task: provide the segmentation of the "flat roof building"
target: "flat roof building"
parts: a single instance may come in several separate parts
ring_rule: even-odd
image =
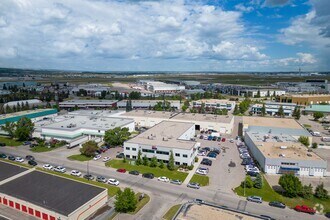
[[[226,109],[229,111],[235,108],[236,103],[235,101],[231,101],[223,99],[224,100],[216,99],[200,99],[202,100],[193,101],[192,103],[192,107],[195,108],[199,108],[203,105],[201,104],[204,103],[206,109]]]
[[[80,219],[85,219],[95,212],[100,208],[105,205],[108,199],[107,189],[98,187],[64,178],[39,171],[31,171],[26,173],[0,185],[0,204],[7,206],[40,219],[54,220],[59,219],[67,220]],[[1,170],[2,172],[4,167],[1,164]]]
[[[326,115],[330,115],[330,104],[326,105],[310,105],[306,107],[303,111],[304,112],[307,114],[312,114],[316,112],[321,112]]]
[[[58,103],[60,108],[69,109],[76,108],[85,109],[92,108],[90,109],[101,108],[115,108],[116,106],[117,100],[82,100],[78,99],[80,100],[70,100]]]
[[[163,102],[163,100],[131,100],[132,108],[135,109],[151,109],[160,102]],[[169,102],[172,108],[177,109],[181,109],[181,105],[180,101],[172,100],[166,100],[166,102]],[[119,109],[123,109],[126,108],[128,100],[117,101],[117,106]]]
[[[296,104],[294,103],[286,103],[270,102],[264,102],[266,114],[271,115],[273,116],[277,114],[280,107],[282,106],[283,110],[285,116],[292,116],[294,110],[296,106]],[[260,115],[261,114],[261,110],[263,106],[263,104],[254,104],[251,109],[251,112],[254,114]]]
[[[308,105],[324,103],[330,103],[330,95],[324,95],[318,94],[320,95],[284,95],[276,97],[276,102],[289,103],[295,103],[298,105]]]
[[[17,104],[23,105],[22,104],[22,102],[25,106],[27,102],[29,106],[30,107],[37,106],[43,103],[41,102],[43,101],[41,101],[37,99],[30,99],[28,100],[24,100],[14,101],[8,102],[4,104],[4,108],[6,108],[6,106],[11,106],[9,107],[17,106]]]
[[[137,159],[139,149],[144,157],[145,154],[149,158],[156,157],[159,161],[163,160],[164,164],[168,162],[170,156],[170,152],[173,151],[174,160],[176,165],[191,165],[194,163],[194,159],[197,154],[197,149],[199,146],[198,142],[194,141],[195,131],[195,127],[193,123],[188,123],[168,121],[163,121],[135,137],[129,140],[124,143],[124,153],[127,158]]]

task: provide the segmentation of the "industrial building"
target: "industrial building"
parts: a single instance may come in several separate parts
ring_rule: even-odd
[[[312,114],[316,112],[321,112],[325,115],[330,115],[330,103],[327,105],[310,105],[306,107],[303,111],[304,113],[308,114]]]
[[[260,97],[275,96],[280,96],[286,94],[286,91],[282,90],[266,89],[244,89],[239,91],[239,95],[241,96],[256,97],[258,94],[259,92],[260,96]]]
[[[40,120],[35,123],[36,129],[33,134],[34,137],[40,137],[48,140],[53,138],[66,141],[72,145],[77,145],[82,143],[88,140],[96,140],[102,141],[104,135],[107,130],[117,128],[115,127],[126,128],[131,132],[134,131],[134,121],[130,119],[119,118],[115,117],[116,112],[106,111],[77,111],[66,115],[62,115],[51,119]]]
[[[116,105],[117,101],[115,100],[84,100],[78,99],[80,100],[70,100],[62,102],[59,103],[59,107],[62,109],[73,109],[77,108],[82,109],[105,109],[116,108]]]
[[[256,117],[243,117],[242,130],[245,142],[253,156],[265,173],[272,174],[295,173],[293,174],[304,176],[326,176],[327,162],[301,144],[298,140],[301,135],[309,138],[309,142],[312,143],[312,135],[301,126],[298,122],[293,119]]]
[[[0,162],[0,168],[1,172],[0,177],[0,204],[11,208],[17,211],[34,217],[38,219],[49,220],[73,220],[86,219],[107,203],[108,199],[107,189],[98,187],[64,178],[39,171],[35,171],[32,169],[28,169],[4,162]]]
[[[157,111],[137,110],[128,112],[124,112],[117,117],[130,118],[134,120],[136,127],[151,127],[163,121],[182,122],[191,123],[195,123],[195,130],[205,130],[212,129],[217,131],[221,133],[225,133],[229,134],[233,131],[234,121],[234,117],[230,115],[218,115],[208,114],[186,113],[164,112]]]
[[[135,109],[152,109],[157,103],[162,102],[164,101],[162,100],[130,100],[132,105],[132,108]],[[169,102],[172,108],[177,110],[181,109],[181,105],[180,101],[172,100],[166,100],[166,102]],[[117,107],[120,109],[125,109],[127,105],[127,102],[128,100],[117,101]]]
[[[192,103],[192,107],[195,108],[201,108],[201,107],[204,102],[206,110],[207,109],[226,109],[229,111],[230,111],[235,108],[236,102],[234,101],[225,100],[213,99],[200,99],[202,100],[193,101]]]
[[[140,80],[139,83],[144,86],[145,89],[153,93],[157,94],[161,93],[163,94],[174,93],[179,92],[185,90],[185,86],[181,85],[164,83],[164,82],[148,80]]]
[[[327,103],[329,104],[330,102],[330,95],[324,95],[318,94],[320,95],[284,95],[276,97],[276,102],[287,103],[294,103],[301,106],[305,105],[305,106],[314,104]]]
[[[264,102],[266,113],[267,114],[272,116],[277,114],[280,107],[282,106],[283,110],[285,116],[289,116],[291,117],[296,106],[296,104],[294,103],[287,103],[269,102]],[[260,115],[261,114],[261,110],[263,106],[263,104],[254,104],[251,109],[251,112],[254,114]]]
[[[124,153],[127,158],[137,159],[139,149],[143,156],[150,158],[156,157],[158,161],[162,160],[162,161],[167,164],[172,150],[174,158],[176,165],[192,165],[197,154],[197,148],[201,145],[194,140],[195,132],[195,125],[192,123],[180,122],[166,121],[162,121],[148,130],[129,140],[124,143]]]
[[[41,101],[37,99],[28,99],[30,100],[25,100],[13,101],[5,103],[3,107],[6,108],[8,106],[12,108],[13,107],[19,105],[17,104],[22,105],[23,102],[23,106],[24,105],[28,104],[30,108],[33,107],[34,107],[38,106],[42,104],[42,101]]]
[[[107,92],[111,90],[111,87],[101,84],[86,84],[84,85],[79,85],[73,88],[71,91],[72,94],[77,94],[79,91],[84,90],[87,92],[87,95],[98,96],[102,95],[101,94],[101,92],[105,91]]]

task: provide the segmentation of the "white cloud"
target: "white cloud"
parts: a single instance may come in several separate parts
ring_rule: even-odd
[[[289,0],[265,0],[264,4],[263,5],[263,6],[268,7],[278,7],[286,5],[291,1]]]
[[[253,11],[255,9],[251,6],[245,6],[241,3],[236,5],[235,4],[235,8],[236,10],[248,13]]]

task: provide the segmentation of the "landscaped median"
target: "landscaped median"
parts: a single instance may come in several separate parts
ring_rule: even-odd
[[[39,168],[35,168],[38,170],[49,173],[55,175],[60,176],[77,181],[93,185],[105,188],[109,189],[108,190],[108,194],[111,198],[112,197],[118,192],[119,188],[119,187],[109,185],[109,184],[102,183],[90,180],[85,179],[81,177],[79,177],[73,176],[69,174],[61,173],[56,172],[43,169],[38,167]]]
[[[152,167],[141,165],[136,165],[130,164],[129,160],[125,162],[123,160],[119,160],[115,159],[106,163],[106,166],[111,167],[117,169],[121,168],[125,169],[129,171],[136,170],[140,172],[141,173],[153,173],[155,177],[165,176],[170,179],[177,179],[182,181],[183,182],[187,176],[188,174],[189,173],[168,170],[167,168]]]
[[[286,197],[275,191],[273,189],[269,184],[266,179],[262,176],[263,178],[263,185],[261,189],[255,188],[253,187],[249,188],[245,188],[241,186],[236,187],[234,190],[237,195],[246,197],[249,196],[258,196],[262,197],[263,200],[268,202],[273,201],[278,201],[283,203],[292,208],[293,208],[297,205],[306,205],[310,207],[314,207],[317,204],[322,204],[324,208],[324,212],[329,212],[330,210],[330,199],[326,200],[323,200],[313,197],[310,199],[305,199],[301,197],[297,197],[293,198]],[[244,193],[245,190],[245,195]]]
[[[200,186],[205,186],[209,185],[209,177],[207,176],[202,175],[194,174],[190,181],[191,182],[195,182],[200,184]]]
[[[3,136],[0,136],[0,143],[3,143],[7,146],[19,146],[23,144],[23,142],[15,140],[11,138]]]
[[[165,214],[163,217],[163,219],[168,220],[172,220],[172,219],[176,213],[177,213],[181,206],[181,204],[177,204],[177,205],[172,206]]]
[[[66,158],[70,159],[68,160],[84,161],[88,161],[93,159],[93,157],[89,157],[81,154],[76,154],[78,155],[72,155]]]

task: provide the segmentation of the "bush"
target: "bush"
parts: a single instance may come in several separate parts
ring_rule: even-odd
[[[153,167],[157,167],[158,163],[157,159],[155,156],[151,158],[150,165],[148,166]]]
[[[196,158],[194,159],[196,163],[198,162],[199,158],[198,157],[194,157]]]
[[[305,136],[300,136],[298,140],[300,143],[307,147],[308,147],[310,143],[309,142],[309,138]]]
[[[313,195],[313,188],[311,184],[307,185],[304,185],[302,188],[302,190],[300,196],[303,198],[307,199],[311,199]]]
[[[316,149],[318,146],[318,144],[314,142],[312,145],[312,148]]]
[[[117,192],[115,204],[115,210],[118,212],[122,212],[124,213],[131,212],[135,211],[137,204],[137,199],[136,199],[134,191],[129,188],[125,188],[122,192],[120,188],[118,192]]]
[[[324,184],[322,183],[316,187],[315,191],[314,196],[320,199],[328,199],[329,197],[328,192],[325,188],[324,190]]]
[[[245,180],[241,182],[241,187],[252,188],[253,186],[253,182],[250,176],[246,176]]]
[[[145,166],[148,166],[149,165],[149,161],[147,157],[145,156],[147,155],[145,155],[142,160],[142,164]]]
[[[254,182],[254,187],[260,189],[263,187],[263,180],[261,175],[259,174],[258,174],[255,181]]]
[[[188,170],[193,170],[194,166],[195,165],[189,165],[191,166],[187,166]]]
[[[159,168],[163,169],[165,166],[163,161],[162,159],[159,163]]]
[[[297,177],[292,174],[285,174],[281,176],[279,180],[279,185],[285,190],[285,194],[289,197],[291,198],[296,197],[301,193],[302,189],[302,184],[298,177]]]

